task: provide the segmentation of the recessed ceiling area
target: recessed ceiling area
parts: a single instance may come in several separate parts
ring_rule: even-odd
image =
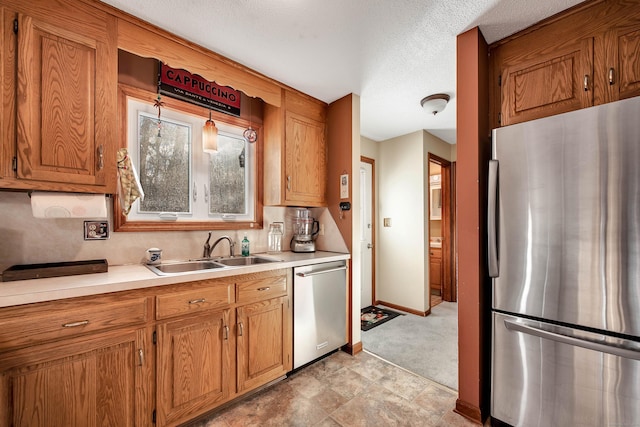
[[[330,103],[350,93],[359,94],[361,106],[361,135],[378,142],[424,129],[451,144],[456,143],[456,35],[478,26],[489,44],[581,2],[581,0],[405,0],[401,2],[388,0],[242,0],[233,2],[218,0],[192,0],[185,2],[170,0],[103,0],[103,1],[325,102]],[[436,115],[426,113],[419,103],[425,96],[443,92],[451,97],[445,109]]]

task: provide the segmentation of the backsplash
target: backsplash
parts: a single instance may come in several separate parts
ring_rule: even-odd
[[[182,260],[201,256],[208,231],[137,232],[113,232],[112,203],[109,203],[110,239],[95,241],[85,241],[83,237],[84,219],[63,218],[59,219],[35,219],[32,214],[28,193],[0,191],[0,271],[12,265],[97,259],[107,259],[109,265],[138,264],[142,262],[147,249],[151,247],[161,247],[163,260]],[[283,242],[283,250],[288,250],[291,237],[291,229],[287,219],[289,208],[279,207],[265,207],[263,212],[264,228],[260,230],[247,230],[247,236],[251,243],[251,253],[266,252],[268,223],[280,221],[285,223],[285,232]],[[347,248],[333,219],[326,208],[312,208],[312,215],[324,225],[325,235],[317,237],[316,246],[318,250],[341,252],[347,252]],[[212,241],[221,236],[228,235],[237,243],[236,254],[240,253],[240,243],[246,230],[220,230],[212,232]],[[228,245],[222,243],[215,250],[213,256],[228,255]]]

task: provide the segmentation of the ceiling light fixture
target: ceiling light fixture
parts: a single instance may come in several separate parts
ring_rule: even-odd
[[[429,113],[435,115],[440,112],[444,110],[450,98],[450,96],[446,94],[433,94],[422,99],[420,103],[423,109]]]
[[[203,150],[206,152],[217,152],[217,148],[218,130],[214,122],[211,118],[211,109],[209,112],[209,119],[205,123],[203,127]]]

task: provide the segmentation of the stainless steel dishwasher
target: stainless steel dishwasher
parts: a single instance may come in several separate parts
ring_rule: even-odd
[[[294,303],[293,310],[294,314],[293,331],[294,338],[293,369],[298,368],[339,348],[347,343],[347,304],[346,261],[337,261],[294,268]]]

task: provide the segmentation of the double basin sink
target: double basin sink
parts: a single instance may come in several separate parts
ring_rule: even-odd
[[[268,263],[281,262],[281,260],[257,256],[249,256],[245,257],[236,257],[209,259],[202,259],[179,262],[170,262],[153,265],[146,265],[146,267],[156,274],[161,276],[218,269],[233,267],[242,267]]]

